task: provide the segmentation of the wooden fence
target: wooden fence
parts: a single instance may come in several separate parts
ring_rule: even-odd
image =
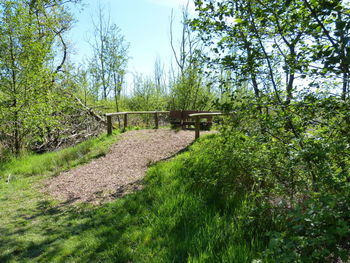
[[[124,131],[127,127],[128,123],[128,115],[133,114],[149,114],[154,115],[155,127],[155,129],[158,129],[159,125],[159,114],[169,114],[169,111],[134,111],[132,112],[126,112],[108,113],[106,114],[107,120],[107,133],[108,135],[112,135],[113,126],[112,119],[113,116],[123,116],[124,122]]]
[[[106,114],[107,120],[107,133],[108,135],[112,135],[113,126],[112,119],[113,116],[123,116],[124,120],[124,131],[127,127],[128,123],[128,115],[131,114],[154,114],[155,129],[158,129],[159,125],[159,114],[168,114],[171,112],[169,111],[135,111],[133,112],[126,112],[108,113]],[[213,112],[211,113],[194,113],[189,115],[189,117],[193,118],[195,121],[195,139],[199,138],[200,134],[200,123],[201,119],[210,117],[226,115],[229,115],[233,113],[230,113]]]

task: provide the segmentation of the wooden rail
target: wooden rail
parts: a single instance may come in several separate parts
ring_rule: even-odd
[[[153,114],[154,116],[155,125],[155,129],[158,129],[159,125],[159,114],[167,114],[170,112],[168,111],[134,111],[132,112],[124,112],[108,113],[106,114],[107,122],[107,133],[108,135],[112,135],[113,128],[112,119],[113,116],[124,116],[124,131],[127,127],[128,123],[128,115],[131,114]]]
[[[233,113],[224,113],[218,112],[215,112],[211,113],[197,113],[191,114],[188,116],[195,119],[195,139],[198,139],[200,136],[200,119],[203,118],[214,116],[230,115]]]

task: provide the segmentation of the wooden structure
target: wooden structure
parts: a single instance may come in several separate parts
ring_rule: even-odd
[[[107,120],[107,134],[112,135],[113,126],[112,119],[113,116],[123,116],[124,122],[124,131],[127,127],[128,123],[128,114],[152,114],[154,115],[155,129],[158,129],[159,125],[159,114],[170,114],[171,124],[175,126],[183,128],[193,125],[195,126],[195,139],[199,138],[200,134],[200,130],[204,130],[209,129],[212,125],[212,120],[214,116],[230,115],[234,113],[209,112],[191,111],[136,111],[134,112],[126,112],[108,113],[106,114]],[[207,121],[200,121],[204,119]]]
[[[170,124],[175,128],[181,127],[183,129],[190,128],[191,125],[195,126],[196,123],[190,115],[192,114],[199,113],[203,113],[208,114],[209,112],[200,111],[188,110],[183,110],[179,111],[170,111]],[[200,129],[207,130],[209,130],[212,125],[212,116],[208,115],[204,115],[202,119],[207,119],[203,122],[200,121],[199,125]]]
[[[159,125],[159,114],[167,114],[170,112],[168,111],[135,111],[133,112],[126,112],[108,113],[106,114],[107,120],[107,133],[108,135],[112,135],[113,126],[112,119],[113,116],[123,116],[124,124],[124,131],[127,127],[128,123],[128,115],[131,114],[150,114],[154,115],[155,127],[153,128],[158,129]]]
[[[224,113],[218,112],[214,112],[210,113],[208,112],[206,113],[197,113],[189,114],[189,118],[190,117],[194,119],[195,119],[195,139],[198,139],[200,135],[200,131],[201,129],[200,125],[201,123],[201,119],[206,118],[206,119],[211,118],[215,117],[213,116],[229,115]]]

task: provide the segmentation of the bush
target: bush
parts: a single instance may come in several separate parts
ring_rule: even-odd
[[[281,213],[277,219],[282,228],[279,232],[272,232],[269,248],[264,254],[269,258],[273,258],[275,262],[301,262],[305,263],[330,262],[339,262],[340,259],[345,262],[349,259],[350,253],[350,185],[347,184],[342,186],[339,192],[331,193],[319,193],[314,195],[285,214]]]

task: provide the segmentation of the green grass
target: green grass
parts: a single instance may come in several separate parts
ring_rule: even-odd
[[[259,253],[266,245],[263,237],[256,234],[247,222],[254,203],[245,197],[237,198],[228,208],[218,209],[214,201],[210,201],[199,191],[194,189],[195,185],[186,167],[186,163],[201,151],[201,141],[207,139],[203,138],[187,151],[169,161],[161,162],[150,168],[144,182],[145,188],[108,204],[97,206],[83,204],[75,205],[60,204],[38,190],[44,176],[37,176],[37,170],[40,174],[45,170],[51,173],[75,164],[80,161],[64,162],[66,153],[53,153],[58,155],[47,157],[26,157],[35,161],[40,168],[33,167],[30,161],[14,161],[7,165],[5,171],[25,175],[8,183],[2,178],[0,184],[1,197],[0,202],[0,262],[250,262],[259,257]],[[61,168],[51,166],[52,162],[46,159],[56,160],[59,156]],[[102,145],[97,141],[88,146],[76,146],[81,149]],[[87,155],[98,156],[100,151],[89,150]],[[109,145],[109,139],[102,139],[102,144]],[[49,162],[45,166],[40,162]],[[82,162],[87,161],[83,157]]]
[[[51,174],[55,174],[62,171],[84,163],[94,158],[97,158],[106,154],[110,145],[117,141],[115,136],[108,137],[104,135],[89,140],[72,147],[67,148],[59,151],[42,154],[26,154],[18,158],[14,158],[5,163],[0,163],[0,177],[3,181],[4,178],[11,180],[16,179],[17,177],[21,178],[25,176]],[[116,131],[114,135],[119,134]]]

